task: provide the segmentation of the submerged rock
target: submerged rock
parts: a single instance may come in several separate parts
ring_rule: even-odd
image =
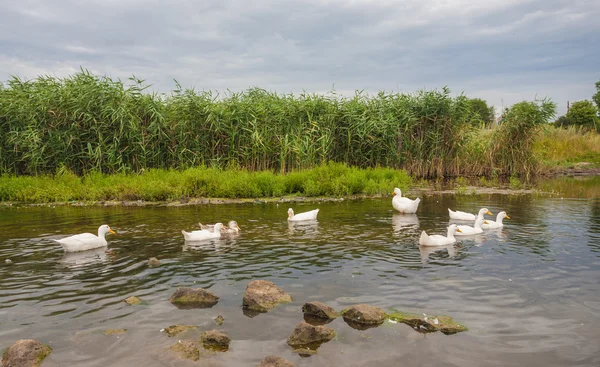
[[[105,336],[106,335],[121,335],[126,333],[127,331],[127,329],[108,329],[103,332]]]
[[[395,312],[389,315],[389,319],[409,325],[415,330],[422,333],[426,333],[439,331],[446,335],[451,335],[460,332],[468,330],[468,328],[454,321],[452,317],[444,315],[436,316],[428,316],[399,312]]]
[[[218,303],[219,297],[212,293],[202,288],[195,288],[180,287],[172,295],[169,300],[172,304],[179,308],[185,309],[188,308],[208,308],[213,306]]]
[[[302,321],[296,327],[287,340],[288,345],[295,347],[302,348],[307,346],[311,346],[316,350],[320,344],[332,340],[336,335],[335,330],[325,326],[314,326]]]
[[[218,315],[215,319],[215,321],[218,325],[222,325],[224,321],[224,319],[222,315]]]
[[[356,325],[360,330],[360,325],[367,325],[370,327],[380,325],[386,319],[387,315],[384,311],[377,307],[364,304],[360,304],[351,307],[342,311],[341,313],[345,321],[351,326]]]
[[[131,296],[127,298],[123,301],[129,305],[137,305],[141,303],[141,301],[139,298],[134,296]]]
[[[1,365],[7,367],[39,367],[43,361],[51,352],[52,348],[37,340],[27,339],[22,339],[17,341],[13,344],[3,353]]]
[[[258,366],[259,367],[295,367],[295,364],[281,357],[272,355],[269,355],[262,360]]]
[[[338,317],[339,313],[334,309],[330,307],[323,303],[317,301],[309,302],[304,304],[302,308],[303,314],[324,319],[334,319]]]
[[[5,263],[9,265],[13,263],[11,259],[7,259],[6,258]]]
[[[300,356],[300,357],[305,358],[309,357],[318,353],[317,352],[316,347],[315,349],[311,349],[308,347],[304,348],[301,348],[295,349],[292,351]]]
[[[156,267],[160,265],[160,261],[156,258],[154,257],[150,257],[147,263],[149,267]]]
[[[229,347],[230,339],[227,335],[220,332],[216,330],[209,330],[211,331],[206,331],[202,333],[201,338],[205,348],[218,350],[222,351],[226,351]]]
[[[174,344],[169,348],[182,358],[190,359],[194,361],[198,361],[200,352],[198,346],[194,342],[187,340],[183,340]]]
[[[271,282],[266,280],[254,280],[249,283],[243,298],[243,308],[245,309],[262,312],[269,311],[277,305],[283,303],[288,303],[292,301],[291,296]]]
[[[176,325],[172,325],[162,330],[170,337],[174,336],[180,333],[188,331],[188,330],[197,329],[197,327],[196,326]]]

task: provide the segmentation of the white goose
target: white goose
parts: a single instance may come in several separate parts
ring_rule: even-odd
[[[240,232],[241,232],[241,230],[238,225],[239,224],[235,221],[233,220],[228,222],[228,226],[226,227],[222,227],[221,230],[221,234],[236,234]],[[214,226],[216,225],[210,225],[212,224],[205,225],[201,223],[199,223],[199,225],[203,230],[207,230],[211,232],[214,232]]]
[[[221,231],[223,224],[219,222],[214,225],[214,231],[212,232],[207,229],[198,230],[190,232],[187,232],[184,230],[181,231],[186,241],[200,241],[204,240],[220,238],[221,236]]]
[[[414,201],[406,197],[402,197],[401,189],[395,188],[393,192],[392,206],[399,212],[405,214],[414,214],[417,210],[420,202],[420,198],[416,198]]]
[[[108,245],[105,236],[108,233],[117,234],[107,225],[101,225],[98,229],[98,236],[91,233],[84,233],[75,235],[54,241],[60,243],[65,252],[76,252],[88,250],[103,247]]]
[[[499,228],[503,227],[503,222],[501,221],[505,218],[510,220],[510,218],[505,211],[500,211],[497,215],[496,221],[489,220],[488,223],[482,225],[482,228],[485,229]]]
[[[447,236],[437,235],[427,235],[425,231],[422,231],[419,243],[422,246],[445,246],[456,242],[456,238],[454,237],[456,232],[461,232],[461,230],[457,228],[457,224],[453,224],[448,227],[447,232]]]
[[[301,221],[316,220],[319,209],[317,209],[301,213],[296,214],[295,215],[293,210],[290,207],[288,210],[288,221]]]
[[[493,214],[486,208],[481,208],[479,211],[477,217],[473,214],[460,211],[452,211],[452,210],[448,208],[449,214],[450,219],[472,221],[476,220],[478,218],[484,218],[485,213],[486,214],[491,215]]]
[[[456,232],[456,236],[464,236],[473,235],[481,233],[483,233],[482,225],[488,223],[487,221],[482,218],[478,217],[475,221],[473,227],[466,225],[458,225],[457,228],[461,231],[457,233]]]

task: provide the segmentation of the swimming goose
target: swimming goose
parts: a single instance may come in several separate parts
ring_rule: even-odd
[[[489,220],[487,224],[483,224],[482,227],[484,229],[488,229],[499,228],[503,227],[503,225],[502,221],[504,218],[509,219],[511,219],[510,218],[505,211],[500,211],[497,215],[496,221]]]
[[[98,229],[98,236],[91,233],[84,233],[75,235],[54,241],[60,243],[65,252],[76,252],[88,250],[103,247],[108,245],[105,236],[108,233],[117,234],[107,225],[101,225]]]
[[[228,227],[222,227],[221,230],[221,234],[236,234],[240,232],[241,232],[241,230],[238,225],[239,224],[235,221],[233,220],[228,222]],[[201,229],[205,229],[211,232],[214,232],[214,226],[216,226],[211,224],[205,225],[199,222],[199,227],[200,225]]]
[[[299,221],[316,220],[319,209],[317,209],[301,213],[296,214],[295,215],[293,210],[290,207],[288,210],[288,221]]]
[[[392,206],[399,212],[405,214],[412,214],[416,212],[418,208],[420,202],[420,198],[416,198],[414,201],[406,197],[402,197],[401,189],[395,188],[393,192]]]
[[[477,217],[473,214],[460,211],[452,211],[452,210],[448,208],[450,219],[472,221],[476,220],[478,218],[484,218],[485,213],[486,214],[491,215],[493,214],[486,208],[481,208],[479,211]]]
[[[477,218],[474,223],[473,227],[466,225],[458,225],[457,228],[460,229],[460,232],[456,233],[456,236],[464,236],[473,235],[481,233],[483,233],[482,225],[488,223],[487,221],[482,218]]]
[[[447,236],[437,235],[427,235],[425,231],[422,231],[419,243],[422,246],[445,246],[456,242],[455,233],[461,231],[456,224],[453,224],[448,227],[447,232]]]
[[[214,231],[212,232],[206,229],[198,230],[190,232],[187,232],[184,230],[181,231],[186,241],[200,241],[204,240],[220,238],[221,236],[221,231],[223,224],[219,222],[214,225]]]

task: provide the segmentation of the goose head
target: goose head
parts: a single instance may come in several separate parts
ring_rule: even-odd
[[[290,209],[289,207],[288,212],[288,218],[292,218],[294,216],[294,212],[291,207]]]
[[[395,195],[399,195],[397,196],[401,197],[401,190],[398,188],[396,188],[394,189],[392,194]]]
[[[490,215],[494,215],[486,208],[481,208],[478,213],[478,218],[483,218],[485,214]]]
[[[104,237],[107,233],[116,234],[116,232],[112,230],[109,226],[105,224],[106,225],[101,225],[98,229],[98,237]]]
[[[448,237],[453,237],[456,232],[462,232],[457,226],[456,224],[451,224],[448,228],[447,238]]]
[[[220,223],[216,223],[214,227],[214,233],[220,233],[221,230],[223,226],[223,223],[219,222]]]
[[[237,222],[233,220],[228,222],[228,228],[235,231],[240,232],[241,232],[241,229],[239,227]]]

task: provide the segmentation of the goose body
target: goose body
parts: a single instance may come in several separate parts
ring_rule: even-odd
[[[241,230],[238,225],[239,224],[235,221],[233,220],[228,222],[228,226],[226,227],[222,227],[221,230],[221,234],[236,234],[240,232],[241,232]],[[201,223],[199,223],[199,225],[203,230],[207,230],[211,232],[214,232],[214,226],[216,225],[210,225],[212,224],[205,225]]]
[[[485,213],[486,214],[491,215],[493,214],[486,208],[481,208],[478,213],[477,215],[460,211],[452,211],[449,207],[448,210],[450,219],[461,220],[470,221],[474,221],[478,218],[484,218]]]
[[[295,215],[293,210],[290,207],[288,210],[288,221],[301,221],[316,220],[319,209],[317,209],[301,213],[296,214]]]
[[[406,197],[402,197],[401,189],[395,188],[393,192],[394,196],[392,200],[392,205],[394,209],[401,213],[406,214],[414,214],[417,210],[420,202],[420,198],[413,200]]]
[[[489,223],[482,218],[477,218],[474,223],[473,227],[466,225],[458,225],[457,228],[461,230],[454,235],[459,236],[464,236],[473,235],[481,233],[483,233],[482,225],[487,223]]]
[[[98,228],[98,236],[91,233],[87,233],[79,234],[54,241],[60,244],[63,248],[65,252],[76,252],[89,250],[107,246],[108,245],[105,236],[108,233],[116,234],[108,225],[103,225]]]
[[[448,227],[447,236],[437,235],[429,235],[424,231],[422,231],[419,243],[422,246],[446,246],[455,242],[456,242],[455,233],[462,230],[458,229],[456,224],[453,224]]]
[[[220,223],[216,223],[213,228],[212,232],[207,229],[198,230],[190,232],[187,232],[184,230],[181,231],[186,241],[200,241],[204,240],[220,238],[221,236],[221,230],[224,224]]]
[[[496,221],[491,221],[493,220],[486,221],[487,223],[482,225],[483,230],[484,229],[488,229],[499,228],[503,227],[503,222],[502,222],[504,218],[509,219],[511,218],[504,212],[506,211],[502,211],[497,214],[497,216]]]

